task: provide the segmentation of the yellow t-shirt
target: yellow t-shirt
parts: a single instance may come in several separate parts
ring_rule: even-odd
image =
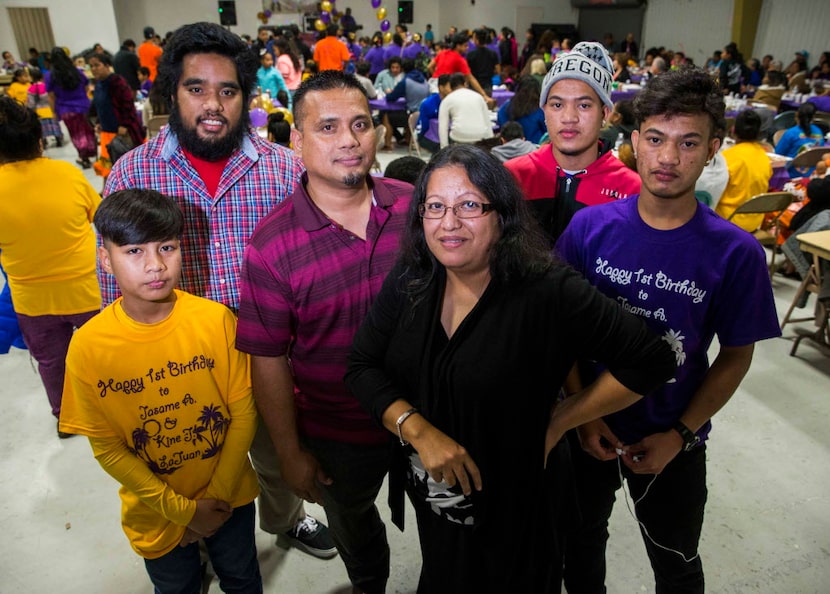
[[[9,285],[16,312],[29,316],[78,314],[100,309],[101,299],[96,274],[96,243],[92,220],[101,198],[78,168],[65,162],[42,158],[10,163],[0,165],[0,261],[9,278]]]
[[[15,100],[22,105],[26,105],[30,83],[21,83],[16,81],[11,83],[7,89],[7,95]]]
[[[235,349],[236,318],[224,305],[176,290],[177,301],[169,318],[154,324],[142,324],[126,316],[119,298],[75,333],[68,352],[60,425],[62,431],[89,436],[97,458],[106,471],[121,482],[122,526],[134,550],[144,558],[158,558],[177,546],[195,511],[195,499],[218,498],[235,508],[251,502],[258,493],[257,478],[247,455],[256,427],[256,410],[252,395],[248,356]],[[120,441],[120,461],[95,450],[96,440]]]
[[[772,168],[770,160],[764,149],[759,143],[751,142],[741,142],[724,150],[723,155],[726,162],[729,174],[729,181],[715,209],[717,213],[726,219],[741,205],[752,197],[769,191],[769,181],[772,176]],[[741,214],[735,216],[731,221],[746,231],[751,232],[756,231],[763,221],[764,214]]]

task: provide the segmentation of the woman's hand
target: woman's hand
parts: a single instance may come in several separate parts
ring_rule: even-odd
[[[428,429],[421,438],[411,443],[418,453],[425,468],[431,478],[437,482],[445,482],[450,488],[458,484],[465,496],[470,496],[473,487],[478,491],[482,491],[482,483],[479,469],[464,447],[433,426]]]

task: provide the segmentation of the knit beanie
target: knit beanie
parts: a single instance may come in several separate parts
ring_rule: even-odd
[[[543,81],[540,99],[540,107],[544,107],[551,87],[560,80],[573,79],[583,81],[594,89],[600,99],[609,109],[613,109],[613,103],[611,97],[613,66],[610,55],[601,44],[594,42],[580,42],[574,46],[570,52],[558,56]]]

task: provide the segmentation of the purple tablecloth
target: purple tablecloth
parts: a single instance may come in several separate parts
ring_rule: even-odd
[[[792,180],[791,179],[787,167],[773,167],[773,174],[769,182],[769,191],[781,191],[786,183]]]
[[[640,89],[634,89],[632,90],[612,90],[611,96],[612,102],[616,103],[621,100],[633,100],[640,91]]]
[[[386,111],[406,110],[406,100],[402,98],[392,102],[387,102],[386,99],[377,99],[369,100],[369,106],[371,110]],[[514,96],[514,92],[506,90],[501,90],[493,89],[492,96],[496,102],[498,107],[500,107]]]
[[[428,130],[424,133],[424,137],[436,143],[440,143],[439,130],[439,120],[436,118],[429,120],[429,125]]]
[[[386,99],[369,99],[369,106],[371,110],[388,111],[402,111],[406,110],[406,98],[401,98],[392,102],[387,102]]]
[[[514,92],[507,90],[502,90],[494,89],[492,92],[492,98],[496,100],[497,107],[501,107],[505,103],[514,96]]]

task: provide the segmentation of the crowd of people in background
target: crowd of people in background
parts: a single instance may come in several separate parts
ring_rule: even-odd
[[[310,42],[296,25],[259,27],[254,38],[201,22],[161,36],[147,25],[141,44],[126,38],[113,55],[99,44],[75,54],[59,46],[20,62],[6,50],[2,67],[14,77],[0,104],[0,126],[17,119],[30,141],[19,153],[0,148],[8,184],[32,174],[74,187],[74,199],[55,211],[78,228],[53,238],[87,251],[82,271],[71,271],[86,300],[53,297],[52,310],[23,290],[23,330],[41,372],[60,437],[87,434],[103,468],[123,483],[124,528],[156,587],[185,586],[201,574],[197,541],[204,539],[223,587],[237,580],[248,591],[262,591],[253,535],[257,491],[261,529],[319,558],[341,555],[355,592],[383,593],[389,576],[390,549],[374,500],[387,473],[397,481],[389,490],[408,493],[416,509],[423,559],[419,592],[554,591],[604,588],[606,525],[621,481],[644,496],[658,482],[643,507],[644,541],[662,591],[703,592],[703,567],[697,553],[706,498],[705,445],[711,418],[731,397],[749,367],[754,343],[779,334],[763,250],[737,226],[751,232],[762,222],[756,217],[725,221],[741,203],[770,184],[769,148],[791,157],[825,137],[814,118],[819,99],[830,91],[830,51],[811,68],[803,50],[785,68],[771,56],[747,60],[731,42],[698,69],[682,51],[640,47],[634,36],[585,42],[529,29],[522,44],[510,28],[411,32],[406,25],[364,36],[349,11]],[[171,478],[132,426],[134,413],[90,390],[95,362],[123,378],[155,359],[157,349],[176,361],[202,351],[219,360],[205,405],[223,442],[203,465]],[[593,264],[614,258],[609,275],[645,267],[703,281],[702,294],[679,293],[642,304],[645,322],[617,305],[648,298],[612,285]],[[726,128],[725,95],[773,96],[776,88],[813,95],[797,109],[797,122],[771,147],[760,111],[744,110]],[[77,164],[106,178],[102,199],[71,167],[47,167],[41,158],[50,138],[60,147],[64,126],[77,152]],[[502,548],[514,527],[515,472],[528,482],[534,523],[510,556]],[[390,164],[384,177],[369,175],[378,149],[394,150],[394,143],[435,153],[427,165],[416,157]],[[722,188],[704,201],[694,185],[711,163],[726,172]],[[664,139],[689,153],[671,176],[658,168]],[[169,123],[150,138],[135,103],[145,102]],[[575,505],[572,488],[583,490],[588,513],[564,523],[563,510]],[[694,246],[717,234],[725,251],[702,259]],[[642,89],[635,100],[612,101],[612,93],[637,80]],[[524,400],[514,411],[498,408],[505,390],[516,390]],[[305,501],[324,506],[330,527],[305,513]],[[99,228],[97,282],[93,282],[92,217]],[[155,339],[144,325],[161,324],[180,339]],[[405,101],[405,109],[370,109],[369,100]],[[648,238],[638,249],[619,250],[635,232]],[[705,355],[715,334],[721,345],[711,368]],[[569,443],[577,465],[573,485],[561,478],[570,467]],[[183,406],[170,415],[192,425],[192,411]],[[552,259],[553,248],[589,281]],[[279,108],[258,124],[252,117],[262,107]],[[503,90],[512,94],[498,109],[493,94]],[[66,372],[66,413],[61,414],[61,388]],[[13,293],[23,269],[12,262]],[[381,123],[387,131],[379,144],[374,131]],[[737,143],[720,152],[727,134]],[[60,342],[43,333],[58,327]]]
[[[387,132],[383,149],[393,150],[392,136],[399,144],[408,145],[410,133],[404,115],[418,111],[424,92],[411,90],[416,83],[429,81],[430,96],[438,93],[437,79],[443,74],[462,73],[465,78],[464,86],[481,95],[488,107],[493,108],[492,89],[496,87],[518,92],[519,97],[498,109],[498,126],[513,120],[522,124],[526,140],[537,145],[545,140],[540,110],[533,110],[531,77],[540,83],[557,58],[570,52],[575,41],[548,29],[538,34],[529,28],[522,44],[508,26],[498,30],[485,26],[463,31],[452,25],[443,36],[436,36],[429,23],[424,33],[410,31],[406,24],[397,24],[394,30],[358,36],[363,30],[349,13],[316,34],[302,33],[297,25],[259,26],[255,37],[243,34],[241,39],[260,56],[259,90],[290,110],[291,98],[301,81],[321,70],[338,69],[361,76],[370,98],[407,97],[407,110],[403,115],[392,111],[380,113],[375,124],[385,124]],[[716,51],[701,65],[719,81],[724,93],[751,97],[777,111],[786,92],[809,94],[818,111],[830,110],[830,52],[823,52],[811,68],[807,50],[798,51],[787,65],[770,55],[746,59],[734,42]],[[137,98],[148,98],[164,46],[171,34],[162,37],[149,25],[140,44],[127,38],[113,55],[98,43],[69,57],[87,81],[89,97],[96,82],[89,63],[98,61],[124,79]],[[621,86],[632,82],[632,74],[642,83],[663,72],[695,64],[684,52],[662,47],[649,47],[642,52],[632,32],[619,42],[608,32],[601,42],[613,60],[613,81]],[[15,78],[6,93],[23,100],[38,71],[43,70],[43,83],[48,86],[54,51],[44,52],[30,47],[28,62],[18,61],[10,51],[4,51],[2,68]],[[54,137],[56,147],[63,143],[60,126],[49,124],[60,120],[60,114],[49,115],[49,106],[41,105],[45,138]],[[420,119],[416,142],[429,151],[440,145],[440,136],[428,139],[423,128],[429,121]],[[92,162],[87,149],[79,149],[79,163],[86,167]],[[71,138],[79,138],[79,119],[73,118]],[[98,151],[106,158],[109,136]],[[484,131],[474,140],[487,140],[491,135]],[[456,131],[456,141],[463,136],[468,141],[470,136]],[[281,90],[288,94],[280,102],[277,96]],[[398,86],[406,77],[410,81],[404,86]],[[113,132],[111,123],[105,132]]]

